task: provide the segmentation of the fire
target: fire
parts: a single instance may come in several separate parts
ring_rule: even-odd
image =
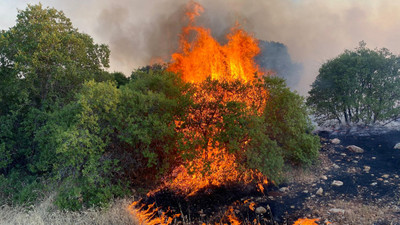
[[[189,152],[191,157],[185,161],[172,172],[171,176],[166,177],[164,184],[161,188],[165,187],[185,195],[191,195],[196,193],[200,189],[210,186],[221,186],[225,184],[242,182],[246,184],[256,180],[259,183],[258,188],[262,193],[268,181],[259,171],[244,168],[239,162],[243,160],[247,146],[250,140],[246,137],[240,140],[237,147],[241,149],[235,154],[231,153],[229,147],[226,143],[221,143],[214,138],[224,129],[223,124],[223,115],[228,113],[226,107],[227,102],[233,101],[250,102],[249,107],[254,109],[253,115],[261,113],[267,97],[266,89],[258,88],[243,88],[234,92],[228,91],[236,87],[235,84],[216,85],[210,88],[202,82],[197,89],[194,100],[198,107],[191,108],[189,114],[184,121],[175,121],[179,131],[183,134],[183,139],[193,143],[201,142]]]
[[[301,218],[297,220],[293,225],[319,225],[315,222],[318,221],[320,220],[318,219],[313,219]]]
[[[268,95],[265,88],[250,87],[247,92],[232,91],[219,85],[213,92],[202,86],[206,79],[217,80],[235,88],[232,84],[238,81],[245,83],[250,83],[256,80],[257,76],[262,74],[254,61],[254,57],[260,52],[257,40],[236,25],[227,36],[228,43],[222,46],[212,37],[209,29],[194,25],[194,19],[204,10],[198,3],[192,3],[187,15],[189,19],[189,25],[183,29],[180,42],[180,51],[172,55],[172,61],[167,70],[181,74],[184,81],[193,83],[197,88],[193,98],[196,104],[209,103],[226,103],[230,101],[237,101],[246,103],[248,107],[257,109],[261,114]],[[231,182],[240,182],[248,183],[256,179],[260,181],[258,187],[262,193],[264,189],[262,185],[267,183],[265,178],[259,171],[242,169],[237,163],[237,156],[230,153],[227,149],[212,138],[218,130],[216,124],[221,121],[223,112],[218,109],[199,110],[195,109],[190,112],[188,123],[199,125],[180,130],[189,140],[200,136],[209,141],[202,146],[197,147],[192,160],[185,162],[174,170],[173,175],[165,185],[170,188],[190,195],[202,188],[209,186],[219,186]],[[241,148],[245,151],[246,144],[251,140],[243,140]],[[196,35],[193,40],[189,40],[189,36],[193,31]],[[212,130],[205,135],[204,130]],[[182,124],[182,120],[177,123]]]
[[[254,61],[254,57],[260,52],[256,39],[236,25],[226,37],[228,42],[223,46],[211,36],[210,30],[199,26],[195,26],[195,19],[204,9],[198,4],[192,2],[190,10],[186,14],[189,20],[189,25],[183,29],[180,41],[180,50],[172,55],[172,61],[166,70],[179,73],[184,81],[192,83],[194,90],[193,100],[196,106],[190,109],[188,115],[184,118],[178,118],[175,122],[177,131],[182,134],[183,144],[193,146],[189,150],[189,154],[179,159],[181,164],[174,169],[169,176],[164,177],[163,183],[158,189],[148,193],[149,196],[161,189],[166,188],[182,195],[189,196],[204,188],[212,186],[220,186],[232,183],[241,183],[248,184],[256,180],[258,189],[264,193],[264,187],[268,182],[266,177],[258,170],[245,168],[241,162],[245,161],[245,151],[250,141],[250,137],[243,137],[234,145],[240,151],[232,152],[228,143],[220,141],[215,138],[224,128],[224,115],[237,113],[240,117],[242,112],[230,111],[227,105],[233,102],[244,105],[241,109],[245,111],[244,115],[261,115],[265,106],[268,96],[268,92],[262,85],[258,85],[258,78],[262,73]],[[131,206],[133,214],[144,224],[169,224],[176,216],[167,218],[164,214],[156,218],[158,209],[151,205],[146,208],[142,205],[138,210],[138,202]],[[240,224],[231,207],[224,217],[231,224]]]
[[[168,225],[172,224],[173,220],[178,217],[180,216],[180,214],[176,214],[171,217],[165,216],[168,211],[166,212],[162,212],[161,215],[158,215],[159,208],[155,207],[154,208],[155,203],[148,205],[143,204],[139,207],[137,208],[138,204],[139,205],[140,201],[135,201],[130,205],[128,209],[137,219],[140,225]]]
[[[239,177],[244,180],[252,179],[245,174],[243,175],[239,174],[238,167],[235,161],[236,161],[235,156],[230,154],[225,149],[215,148],[210,146],[206,149],[201,151],[201,157],[197,158],[189,162],[187,166],[182,165],[174,170],[175,177],[172,182],[166,184],[167,187],[173,190],[179,191],[184,194],[191,195],[202,188],[210,186],[219,186],[231,182],[236,182]],[[208,168],[206,172],[204,168]]]
[[[234,211],[232,207],[230,207],[226,215],[230,224],[233,225],[239,225],[241,224],[238,219],[234,213]],[[228,225],[226,224],[224,223],[224,225]]]
[[[262,74],[254,61],[254,57],[260,52],[258,45],[257,40],[242,29],[240,29],[238,24],[232,29],[230,34],[226,37],[228,41],[226,45],[221,45],[210,35],[210,30],[205,28],[194,25],[195,16],[197,16],[204,10],[199,4],[194,3],[192,10],[187,13],[190,21],[189,25],[183,29],[180,42],[180,52],[172,54],[172,63],[168,68],[169,71],[181,73],[183,80],[193,83],[199,83],[203,81],[208,77],[215,80],[233,81],[238,79],[246,82],[254,80],[254,76]],[[195,32],[196,36],[194,40],[190,41],[189,38],[191,32]]]

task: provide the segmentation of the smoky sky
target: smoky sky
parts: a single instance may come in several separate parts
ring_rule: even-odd
[[[364,40],[370,49],[386,47],[395,54],[400,54],[400,1],[385,0],[236,0],[197,0],[204,8],[204,12],[198,19],[198,24],[210,28],[214,37],[223,43],[224,37],[237,20],[244,29],[260,40],[279,42],[285,44],[292,59],[296,63],[302,64],[303,68],[296,78],[299,82],[296,88],[300,94],[306,94],[318,73],[319,67],[329,59],[333,58],[346,49],[353,49],[357,47],[359,42]],[[167,61],[171,53],[177,49],[180,30],[186,23],[183,13],[188,0],[120,0],[116,1],[108,0],[72,0],[68,1],[54,0],[41,0],[44,6],[54,7],[65,12],[79,30],[92,36],[96,42],[108,44],[111,50],[111,71],[121,71],[128,75],[135,69],[160,59]],[[34,0],[22,0],[18,1],[2,0],[0,4],[1,17],[8,15],[3,21],[9,21],[11,16],[15,22],[16,12],[12,15],[6,12],[13,7],[23,9],[22,3],[39,3]],[[13,25],[0,22],[0,29],[6,29]]]

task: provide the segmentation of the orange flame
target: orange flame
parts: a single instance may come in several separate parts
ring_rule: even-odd
[[[255,211],[255,205],[257,205],[253,202],[251,202],[249,206],[249,208],[250,210]]]
[[[231,225],[238,225],[242,224],[240,222],[234,213],[233,209],[234,208],[230,207],[227,214],[228,220]],[[224,225],[229,225],[225,223],[224,223]]]
[[[293,225],[319,225],[315,222],[318,221],[320,220],[318,219],[313,219],[301,218],[297,220]]]
[[[172,54],[172,63],[168,66],[167,70],[181,74],[182,78],[187,82],[195,83],[199,87],[194,95],[194,103],[215,102],[225,103],[229,101],[236,101],[245,102],[250,107],[257,109],[258,113],[262,113],[268,94],[264,88],[257,88],[253,87],[245,93],[237,91],[228,91],[221,88],[211,93],[207,90],[202,89],[201,83],[209,77],[213,80],[218,80],[222,82],[232,82],[239,80],[245,83],[253,81],[257,76],[262,74],[253,59],[260,51],[256,40],[237,25],[227,36],[227,45],[221,45],[210,35],[210,30],[194,25],[194,20],[204,9],[198,4],[192,2],[189,6],[190,10],[187,14],[189,21],[189,25],[183,29],[180,42],[180,52]],[[246,170],[238,165],[236,156],[232,154],[225,148],[212,140],[212,130],[206,148],[201,147],[197,149],[195,158],[176,168],[165,184],[168,188],[190,195],[202,188],[212,185],[219,186],[231,182],[241,182],[248,183],[254,180],[260,180],[258,187],[260,191],[264,191],[263,184],[267,183],[265,177],[259,172],[255,170]],[[204,129],[217,130],[215,124],[222,120],[221,112],[211,111],[199,111],[193,110],[187,117],[199,124],[198,128],[181,129],[182,121],[175,121],[177,127],[187,138],[198,137]],[[191,32],[195,32],[196,36],[191,42],[189,38]],[[242,145],[243,151],[249,140],[244,140]]]
[[[193,25],[195,17],[199,15],[204,9],[197,3],[192,3],[193,10],[187,13],[190,20],[189,25],[183,29],[180,42],[180,52],[172,54],[172,64],[169,65],[168,70],[177,73],[181,73],[183,80],[193,83],[200,83],[208,77],[217,80],[233,81],[239,79],[246,82],[254,79],[254,76],[262,74],[254,61],[254,57],[260,52],[258,45],[257,40],[242,29],[239,28],[239,25],[236,25],[227,36],[228,43],[225,45],[220,45],[211,35],[209,29]],[[195,32],[196,36],[191,42],[189,38],[191,32]]]
[[[232,101],[245,103],[252,113],[261,114],[263,110],[269,93],[264,88],[251,84],[256,82],[256,78],[262,74],[253,58],[260,52],[256,39],[236,25],[226,37],[228,42],[224,45],[219,44],[211,35],[209,29],[194,25],[195,19],[204,9],[197,3],[192,2],[186,14],[189,20],[188,26],[184,28],[180,37],[180,50],[172,55],[172,61],[166,70],[181,74],[183,80],[194,84],[196,88],[193,99],[196,104],[206,103],[219,103],[223,105]],[[148,193],[150,195],[163,188],[167,188],[188,196],[195,194],[198,190],[210,186],[221,186],[225,184],[241,182],[248,184],[253,181],[258,181],[258,188],[261,192],[265,191],[263,186],[268,183],[266,177],[259,171],[245,168],[238,162],[243,153],[235,154],[231,153],[225,144],[212,139],[219,130],[216,124],[222,121],[224,112],[221,108],[209,110],[192,108],[186,118],[197,126],[187,126],[186,121],[175,120],[176,129],[183,134],[185,140],[192,140],[202,137],[207,141],[193,149],[193,156],[188,160],[181,159],[182,164],[174,169],[170,176],[164,177],[164,184],[158,189]],[[150,224],[158,223],[167,224],[174,218],[166,218],[164,213],[158,218],[154,218],[158,209],[152,206],[143,210],[143,206],[137,209],[137,202],[132,208],[132,212],[137,215],[141,223]],[[219,87],[211,93],[201,85],[208,78],[228,84]],[[240,225],[239,221],[231,208],[224,217],[231,224]],[[250,88],[240,90],[233,89],[235,81],[239,81]],[[250,139],[246,138],[239,143],[239,148],[245,152]],[[231,91],[225,88],[230,85],[232,86]]]
[[[180,216],[180,214],[176,214],[171,217],[167,217],[166,214],[169,211],[165,212],[162,212],[161,215],[158,215],[158,210],[159,212],[160,208],[154,208],[155,203],[151,204],[152,205],[147,205],[147,210],[145,204],[143,204],[139,207],[136,207],[139,205],[140,201],[134,201],[128,208],[128,209],[135,217],[138,221],[140,225],[168,225],[172,224],[173,220],[178,217]]]

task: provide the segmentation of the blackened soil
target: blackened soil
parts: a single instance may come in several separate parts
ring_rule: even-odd
[[[248,196],[257,197],[262,195],[254,188],[250,186],[234,185],[227,185],[229,186],[217,187],[210,187],[201,190],[192,196],[183,196],[175,193],[175,192],[167,190],[162,190],[149,197],[145,201],[148,203],[156,202],[157,206],[168,206],[171,210],[170,215],[179,213],[184,216],[183,220],[194,222],[206,222],[203,220],[210,220],[214,215],[221,219],[217,214],[220,213],[224,214],[228,206],[233,206],[240,202],[244,198]]]
[[[320,160],[316,165],[278,187],[268,186],[264,194],[258,192],[254,186],[229,185],[224,187],[213,187],[205,189],[190,197],[184,197],[167,190],[162,190],[150,197],[143,199],[143,203],[150,204],[156,202],[156,206],[165,211],[169,208],[168,215],[179,213],[183,216],[176,219],[175,223],[194,224],[230,224],[227,215],[231,209],[235,216],[244,224],[292,224],[299,218],[319,218],[322,225],[329,221],[333,224],[400,224],[400,151],[393,148],[395,144],[400,142],[400,132],[394,131],[381,134],[365,134],[361,136],[356,134],[333,134],[325,133],[321,138]],[[354,153],[345,148],[349,145],[355,145],[364,149],[364,153]],[[256,213],[254,209],[262,206],[266,211],[262,213]],[[333,181],[343,181],[343,186],[332,186]],[[341,140],[340,144],[332,144],[330,140],[337,138]],[[316,193],[320,187],[324,191],[319,196]]]
[[[364,132],[361,136],[356,133],[349,135],[327,135],[321,139],[322,147],[320,152],[321,156],[325,156],[328,160],[315,169],[314,173],[317,179],[313,182],[308,183],[294,182],[286,184],[290,190],[282,199],[285,203],[292,205],[299,201],[305,204],[293,213],[299,216],[319,217],[335,224],[400,224],[400,150],[394,148],[395,144],[400,142],[400,131],[393,131],[380,134],[373,134],[369,135]],[[364,149],[364,153],[355,153],[345,148],[350,145],[355,145]],[[334,180],[343,182],[343,186],[336,186],[332,185]],[[340,144],[332,144],[331,141],[334,137],[340,139]],[[323,195],[317,195],[316,193],[319,188],[323,188]],[[370,219],[361,221],[363,217]],[[340,213],[334,212],[336,208]]]

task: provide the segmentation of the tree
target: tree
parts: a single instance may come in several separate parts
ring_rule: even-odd
[[[124,75],[123,73],[119,72],[113,72],[115,73],[111,73],[111,75],[116,82],[117,82],[117,86],[118,88],[128,83],[129,82],[129,78]]]
[[[51,139],[58,136],[68,124],[68,119],[79,112],[75,109],[69,112],[61,110],[76,99],[76,93],[81,89],[84,82],[93,79],[97,81],[108,80],[113,78],[103,69],[108,67],[110,51],[106,45],[95,44],[90,36],[79,32],[71,23],[62,11],[58,11],[52,8],[45,8],[40,5],[30,5],[24,10],[18,12],[16,25],[8,30],[0,31],[0,171],[0,175],[5,179],[3,183],[9,185],[12,196],[19,196],[19,193],[29,193],[24,191],[24,187],[34,187],[29,183],[40,178],[49,176],[53,171],[56,158],[57,139]]]
[[[399,118],[400,114],[400,109],[399,105],[400,101],[400,65],[399,58],[394,55],[387,49],[373,50],[367,49],[365,42],[360,42],[360,46],[353,51],[347,50],[337,57],[323,64],[319,71],[319,74],[313,84],[306,103],[313,108],[319,124],[323,124],[335,119],[340,124],[350,125],[355,123],[374,124],[381,122],[390,121]]]
[[[63,208],[78,209],[83,205],[92,206],[107,203],[116,190],[121,190],[117,183],[112,183],[112,174],[116,169],[116,161],[109,154],[108,147],[111,143],[111,136],[114,131],[114,125],[113,121],[118,112],[117,107],[120,102],[121,91],[112,82],[95,82],[92,80],[84,84],[82,89],[77,95],[77,101],[73,103],[68,107],[64,107],[61,111],[68,112],[77,112],[74,117],[64,123],[68,126],[62,127],[56,132],[54,138],[47,141],[53,141],[56,150],[54,155],[57,159],[54,163],[54,172],[57,179],[62,183],[61,190],[56,201],[58,205]],[[55,124],[51,124],[51,128],[60,127]],[[59,124],[64,119],[58,118],[57,120]],[[46,162],[52,162],[48,158]]]
[[[62,208],[77,210],[84,206],[102,205],[108,203],[111,198],[122,194],[127,186],[133,183],[143,185],[143,181],[152,182],[174,162],[176,154],[175,144],[177,136],[174,119],[185,113],[186,104],[190,104],[190,98],[184,94],[187,87],[176,74],[150,70],[149,72],[135,72],[135,79],[117,89],[116,81],[99,82],[89,81],[84,83],[81,89],[76,95],[76,100],[51,114],[47,123],[38,133],[40,137],[38,141],[41,153],[35,164],[39,169],[52,168],[52,173],[59,188],[56,204]]]
[[[30,5],[24,10],[19,12],[17,16],[17,22],[15,26],[6,31],[2,31],[0,35],[0,68],[7,74],[1,73],[8,78],[9,82],[17,82],[21,87],[29,92],[30,103],[38,107],[42,106],[45,103],[50,104],[61,100],[73,96],[72,92],[78,89],[83,82],[101,76],[102,69],[109,66],[109,55],[110,51],[106,45],[102,45],[94,44],[92,39],[89,35],[81,33],[74,27],[64,13],[53,8],[44,8],[40,5]]]
[[[40,154],[38,144],[35,139],[37,133],[47,122],[51,113],[73,100],[76,92],[86,80],[95,79],[105,80],[107,76],[103,69],[108,66],[109,51],[107,46],[94,44],[92,38],[85,34],[79,33],[77,29],[73,27],[70,21],[63,13],[52,8],[44,8],[40,5],[30,5],[24,10],[18,12],[16,25],[8,30],[0,32],[0,107],[0,121],[13,125],[7,127],[4,131],[0,131],[0,138],[3,142],[3,151],[9,155],[13,155],[14,159],[9,161],[8,165],[13,161],[31,163],[36,158],[36,154]]]

